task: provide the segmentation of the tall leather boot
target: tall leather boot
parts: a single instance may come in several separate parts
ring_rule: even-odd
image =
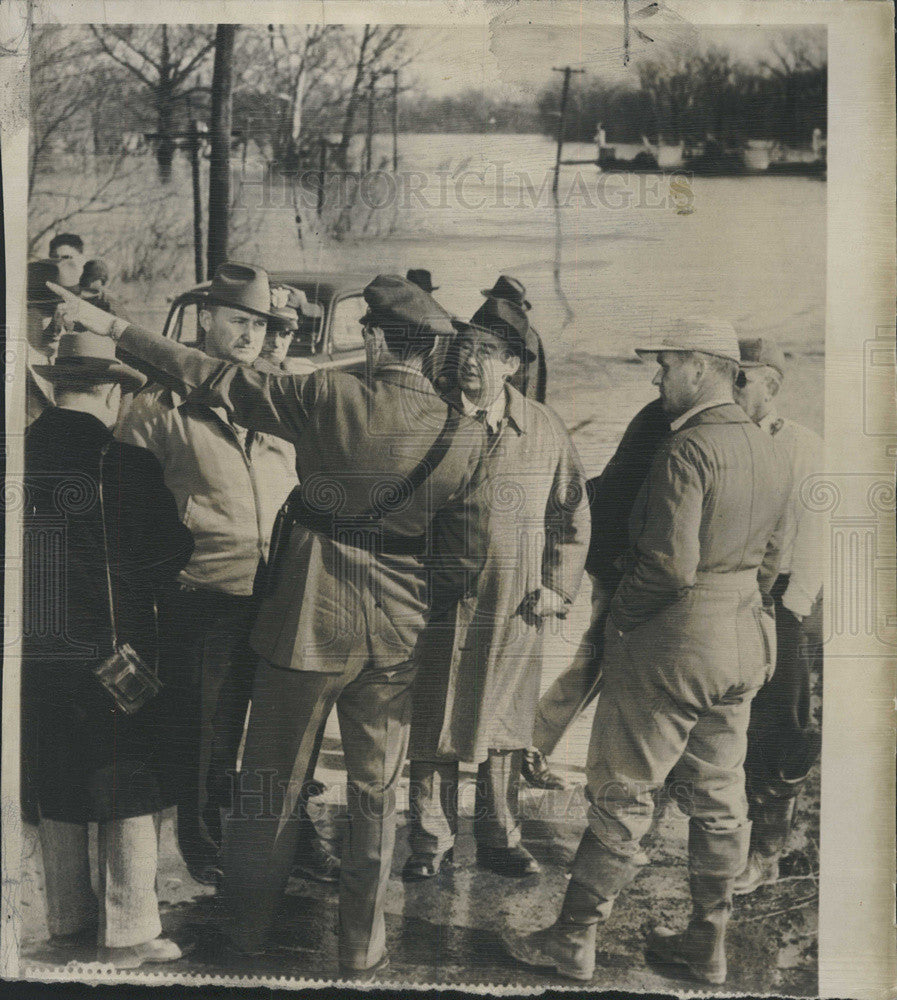
[[[583,837],[573,865],[573,871],[557,921],[549,927],[525,936],[503,933],[502,938],[509,953],[522,964],[556,970],[561,975],[582,981],[590,981],[594,975],[597,925],[609,917],[616,895],[632,878],[639,868],[629,859],[625,859],[606,850],[588,829]],[[584,883],[580,878],[588,878],[589,884]]]
[[[763,885],[775,883],[779,877],[779,861],[785,849],[795,819],[799,793],[805,779],[801,778],[794,781],[779,780],[775,795],[770,787],[763,789],[764,794],[752,794],[751,815],[753,824],[749,857],[746,865],[735,880],[734,893],[738,895],[748,895]]]
[[[709,832],[692,822],[690,826],[689,848],[690,885],[693,907],[692,915],[685,932],[677,933],[665,927],[658,927],[648,936],[647,949],[660,962],[685,968],[698,980],[716,985],[724,983],[727,975],[725,934],[732,908],[733,885],[736,873],[743,869],[750,839],[750,823],[733,831]]]

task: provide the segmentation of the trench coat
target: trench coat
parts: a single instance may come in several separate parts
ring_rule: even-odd
[[[276,374],[225,363],[132,326],[122,334],[121,347],[182,384],[195,402],[224,407],[239,425],[288,440],[295,447],[297,480],[301,483],[303,504],[321,524],[308,530],[296,524],[276,555],[250,642],[257,653],[273,665],[287,669],[339,674],[355,671],[359,658],[385,668],[410,661],[425,621],[429,599],[428,578],[421,556],[432,542],[434,523],[461,505],[479,469],[485,443],[484,428],[442,399],[421,372],[398,364],[377,368],[366,381],[341,371],[317,370],[307,374]],[[377,538],[421,543],[421,553],[384,550]],[[424,466],[428,474],[416,489],[408,489],[414,470]],[[371,535],[361,522],[375,508],[380,511]]]
[[[103,490],[110,566],[119,643],[129,643],[149,666],[157,659],[153,588],[174,578],[193,553],[193,537],[180,521],[173,496],[164,485],[161,468],[150,451],[114,441],[110,430],[89,413],[49,408],[27,430],[25,444],[25,502],[22,707],[24,799],[29,817],[36,802],[43,817],[66,822],[106,821],[153,813],[174,803],[171,777],[177,762],[170,757],[166,726],[172,708],[167,688],[132,717],[119,711],[93,675],[91,669],[113,652],[100,506],[96,487],[102,447],[110,446],[103,462]]]
[[[475,573],[466,576],[474,585],[453,599],[437,599],[418,648],[410,754],[412,759],[482,761],[491,749],[519,749],[531,745],[542,668],[543,632],[521,614],[526,597],[548,587],[572,603],[578,591],[589,543],[590,517],[581,462],[562,422],[551,410],[507,386],[507,418],[489,443],[477,485],[460,516],[470,523],[465,533],[469,546],[480,551]]]

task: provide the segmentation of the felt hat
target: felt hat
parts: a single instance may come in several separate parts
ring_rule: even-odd
[[[505,299],[527,310],[531,310],[531,304],[526,298],[526,288],[518,279],[501,274],[491,289],[480,290],[482,294],[488,298]]]
[[[48,365],[34,365],[33,369],[43,377],[55,383],[91,381],[100,382],[120,382],[123,392],[135,392],[146,384],[146,379],[140,372],[118,360],[115,351],[115,344],[112,339],[85,331],[62,334],[59,340],[55,363]]]
[[[211,305],[221,305],[237,309],[269,319],[280,319],[271,308],[271,294],[267,272],[260,268],[236,262],[226,262],[220,265],[203,297],[204,302]]]
[[[776,370],[780,375],[784,376],[786,363],[784,353],[776,341],[767,337],[744,339],[739,340],[740,360],[740,368],[770,367]]]
[[[48,288],[46,282],[51,282],[61,285],[59,266],[56,262],[48,259],[43,259],[27,262],[27,305],[47,307],[51,312],[63,300],[60,295]]]
[[[537,355],[527,316],[522,307],[506,299],[498,297],[488,297],[471,318],[469,326],[489,333],[504,341],[527,362],[535,361]]]
[[[406,279],[419,287],[427,293],[431,293],[440,287],[432,285],[432,280],[431,271],[424,269],[409,269],[406,274]]]
[[[703,353],[740,363],[740,354],[737,335],[733,326],[728,321],[709,317],[689,317],[675,322],[658,343],[636,347],[635,352],[642,358],[654,356],[662,352],[692,352]]]

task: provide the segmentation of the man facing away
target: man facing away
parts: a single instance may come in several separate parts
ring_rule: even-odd
[[[770,681],[759,691],[752,705],[746,765],[748,798],[752,824],[750,857],[735,885],[735,894],[748,894],[760,886],[778,880],[780,859],[794,821],[798,796],[820,752],[821,736],[810,715],[811,664],[809,651],[801,648],[803,639],[809,640],[808,621],[818,610],[823,580],[822,529],[819,515],[801,501],[800,492],[805,480],[823,469],[823,442],[813,431],[776,413],[779,393],[785,374],[785,356],[776,341],[766,337],[740,340],[741,364],[734,398],[761,430],[775,438],[788,455],[793,481],[784,529],[778,574],[771,591],[775,604],[777,644],[776,669]]]
[[[211,357],[118,322],[81,301],[70,306],[95,332],[120,336],[121,347],[180,380],[208,405],[221,406],[236,422],[262,433],[278,434],[294,443],[301,488],[290,495],[292,530],[279,546],[269,590],[252,639],[261,658],[255,676],[239,792],[224,834],[222,900],[229,914],[232,945],[245,952],[263,949],[286,884],[298,836],[297,802],[313,760],[317,732],[335,703],[338,712],[348,780],[349,832],[341,851],[339,959],[343,974],[368,979],[387,965],[384,905],[394,847],[396,794],[406,755],[415,664],[413,653],[426,619],[427,575],[423,563],[435,519],[463,500],[478,468],[485,443],[483,429],[439,397],[423,371],[437,338],[453,333],[448,316],[426,293],[401,277],[381,275],[364,290],[369,312],[362,318],[370,377],[364,380],[338,370],[275,376]]]
[[[458,593],[439,594],[417,653],[421,666],[416,683],[411,738],[411,854],[402,872],[406,881],[432,877],[453,849],[458,823],[458,761],[479,762],[474,823],[478,864],[504,876],[519,877],[539,872],[538,863],[522,845],[517,803],[521,759],[530,741],[542,670],[543,620],[565,615],[579,588],[590,533],[583,469],[567,432],[556,415],[509,384],[523,361],[536,358],[523,310],[506,301],[489,298],[468,323],[455,322],[458,335],[452,351],[456,365],[457,405],[486,426],[488,444],[478,483],[466,509],[472,543],[469,558],[481,557],[475,584]]]
[[[651,825],[653,795],[672,772],[689,820],[688,863],[693,912],[686,931],[676,934],[660,926],[649,936],[649,949],[660,961],[681,966],[701,981],[719,984],[726,979],[725,935],[735,879],[745,867],[750,833],[743,771],[751,699],[772,672],[772,620],[763,607],[757,573],[763,566],[763,588],[768,590],[777,557],[778,539],[791,486],[787,458],[771,436],[762,433],[733,401],[733,384],[739,361],[738,342],[730,323],[693,318],[665,337],[660,346],[638,352],[656,357],[660,368],[654,380],[674,431],[658,451],[630,519],[630,548],[625,572],[611,604],[601,697],[598,701],[587,757],[588,825],[577,852],[560,915],[553,926],[525,937],[507,936],[509,952],[525,964],[547,966],[575,979],[590,980],[594,972],[597,923],[609,916],[616,896],[636,874],[639,843]]]
[[[160,627],[165,640],[163,655],[177,680],[183,739],[183,779],[178,802],[178,843],[192,878],[213,885],[219,873],[220,809],[227,807],[248,704],[256,658],[247,640],[259,606],[252,592],[258,566],[266,557],[275,514],[295,482],[293,448],[279,437],[246,429],[223,407],[193,398],[182,390],[153,386],[137,396],[118,429],[120,440],[148,448],[158,458],[184,524],[193,532],[196,545],[191,560],[160,600]],[[199,310],[203,351],[211,358],[250,365],[258,355],[272,314],[267,274],[261,270],[230,262],[220,267]]]

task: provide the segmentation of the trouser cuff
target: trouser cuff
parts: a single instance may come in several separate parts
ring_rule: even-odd
[[[750,840],[751,823],[747,822],[742,826],[733,830],[719,831],[710,831],[692,820],[689,825],[688,853],[690,875],[715,876],[725,878],[735,878],[743,871],[747,863]]]

